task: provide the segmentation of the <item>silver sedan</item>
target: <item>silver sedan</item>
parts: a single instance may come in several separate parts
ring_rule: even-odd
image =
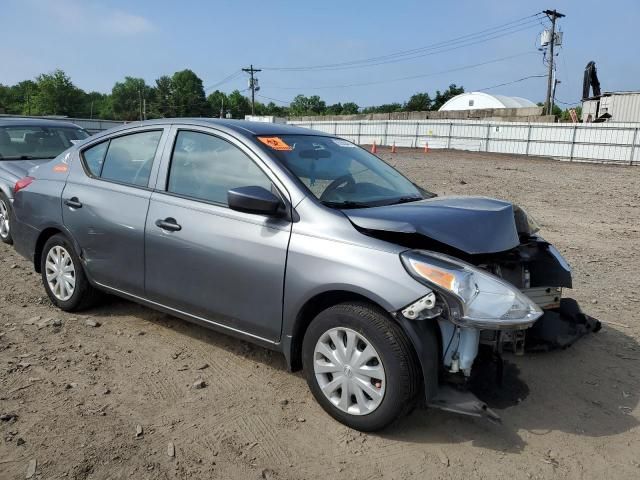
[[[498,360],[502,351],[563,347],[600,325],[582,313],[574,301],[562,297],[562,289],[571,287],[571,270],[556,249],[539,236],[537,225],[523,209],[501,200],[472,197],[439,197],[418,186],[376,156],[343,138],[285,125],[201,119],[166,119],[123,126],[96,136],[38,167],[16,183],[14,236],[17,250],[31,260],[51,301],[66,312],[86,308],[97,300],[102,290],[284,353],[290,370],[303,368],[310,388],[320,405],[337,420],[359,430],[378,430],[419,404],[470,415],[496,416],[465,387],[480,349],[489,350]]]

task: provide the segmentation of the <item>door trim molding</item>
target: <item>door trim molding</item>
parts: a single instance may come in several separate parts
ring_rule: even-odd
[[[229,332],[236,336],[245,337],[249,337],[262,343],[268,346],[279,346],[280,342],[273,341],[263,337],[235,328],[198,316],[177,309],[122,290],[114,288],[99,282],[93,282],[102,289],[112,292],[119,296],[127,298],[147,305],[151,307],[157,307],[169,313],[172,313],[188,321],[200,324],[206,327],[212,327],[219,330]]]

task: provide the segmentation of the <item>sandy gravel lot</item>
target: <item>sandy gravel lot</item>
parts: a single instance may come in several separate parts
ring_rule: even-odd
[[[594,479],[640,479],[640,313],[640,168],[571,164],[547,160],[472,153],[404,150],[397,154],[382,153],[383,157],[426,187],[440,194],[475,194],[505,198],[524,206],[543,226],[543,235],[558,246],[574,267],[574,295],[589,313],[605,322],[603,330],[565,351],[509,359],[505,390],[482,389],[483,396],[503,417],[503,425],[422,409],[380,434],[361,434],[336,423],[314,402],[300,373],[288,374],[282,356],[118,299],[108,298],[101,306],[76,316],[53,309],[29,263],[4,244],[0,248],[0,479],[23,479],[36,461],[34,478],[104,479],[227,478],[237,479],[390,478],[530,479],[535,478]],[[192,388],[199,378],[207,382],[205,389]],[[168,456],[171,443],[176,453]]]

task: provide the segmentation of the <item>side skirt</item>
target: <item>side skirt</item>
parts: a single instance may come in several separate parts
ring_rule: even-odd
[[[275,342],[265,338],[209,320],[205,318],[193,315],[188,313],[133,294],[101,284],[97,282],[93,282],[97,288],[104,291],[162,312],[170,314],[182,319],[219,332],[225,334],[262,346],[271,350],[282,351],[280,342]]]

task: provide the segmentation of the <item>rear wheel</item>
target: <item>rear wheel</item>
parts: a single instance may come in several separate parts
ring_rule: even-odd
[[[413,407],[420,385],[419,369],[415,355],[403,331],[386,313],[366,304],[351,304],[346,303],[334,306],[320,313],[312,322],[306,332],[303,343],[303,363],[307,382],[315,398],[326,411],[337,420],[352,428],[363,431],[373,431],[383,428]]]
[[[54,304],[64,311],[75,311],[83,309],[93,304],[98,292],[89,284],[79,259],[69,241],[62,234],[57,234],[48,239],[44,246],[41,257],[41,270],[43,285],[49,297]]]
[[[13,244],[13,239],[11,233],[11,217],[12,213],[11,208],[11,204],[10,202],[4,193],[0,192],[0,241],[9,245]]]

